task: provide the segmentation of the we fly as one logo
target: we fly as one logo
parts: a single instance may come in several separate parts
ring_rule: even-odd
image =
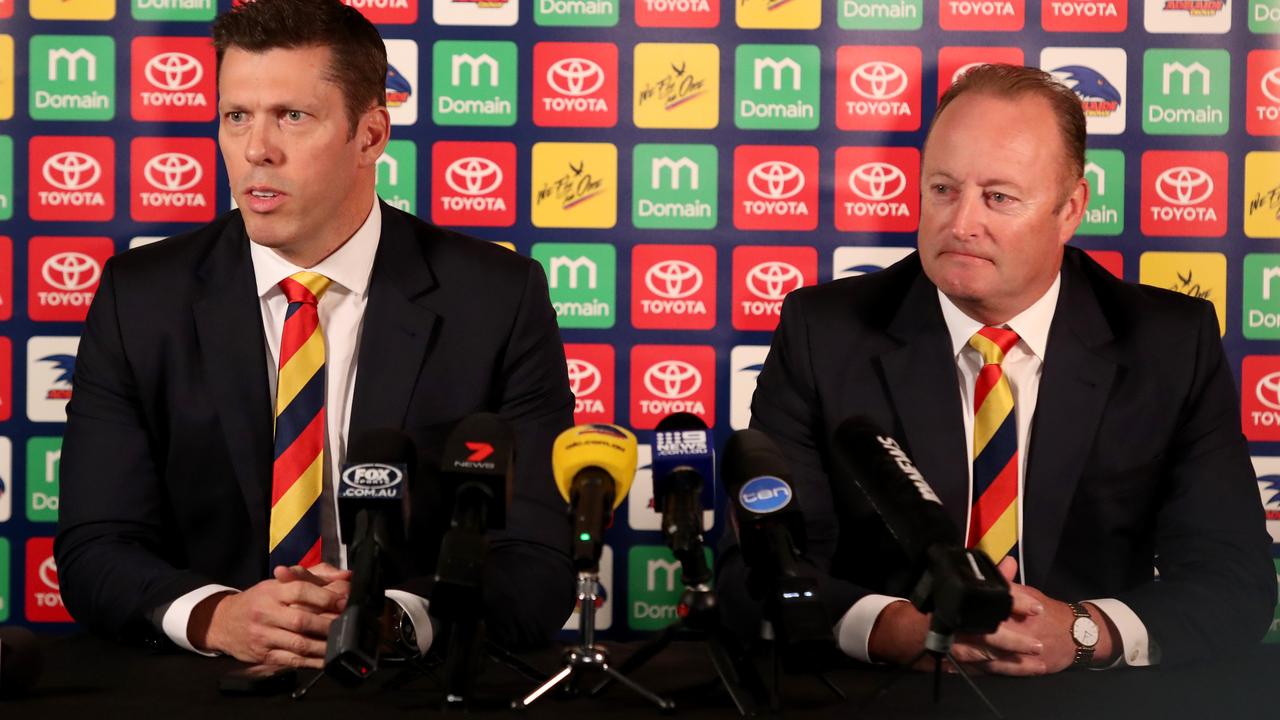
[[[617,151],[614,145],[606,143],[542,143],[534,143],[532,151],[532,204],[531,221],[538,227],[610,228],[616,224],[617,187]]]
[[[546,127],[613,127],[617,121],[618,75],[617,64],[617,45],[613,43],[571,43],[544,42],[535,44],[533,51],[533,120],[536,125]]]
[[[642,128],[710,129],[718,126],[720,48],[714,44],[637,43],[633,58],[633,119],[636,126]]]

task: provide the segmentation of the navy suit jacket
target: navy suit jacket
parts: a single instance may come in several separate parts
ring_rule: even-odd
[[[76,620],[118,635],[153,634],[147,614],[194,589],[213,582],[244,589],[268,577],[267,541],[272,463],[272,421],[262,320],[244,223],[236,210],[191,233],[121,254],[107,263],[82,335],[63,448],[60,521],[55,550],[64,602]],[[428,522],[438,522],[441,504],[430,469],[437,468],[445,439],[455,423],[472,412],[494,411],[511,423],[517,439],[515,485],[507,530],[493,539],[485,580],[485,615],[492,637],[511,646],[535,645],[550,639],[573,607],[573,574],[567,553],[570,528],[549,469],[553,437],[572,423],[573,405],[556,321],[540,265],[502,248],[437,228],[383,204],[383,230],[373,266],[362,332],[348,437],[379,428],[400,428],[413,439],[423,462],[413,486],[410,536],[425,539],[405,549],[406,590],[428,597],[438,544],[425,530]]]
[[[1167,663],[1258,642],[1272,617],[1277,587],[1261,505],[1240,420],[1235,384],[1224,354],[1212,304],[1164,290],[1120,282],[1076,248],[1066,248],[1061,289],[1049,336],[1032,426],[1023,499],[1025,582],[1062,601],[1112,597],[1124,602],[1140,617]],[[936,291],[914,254],[884,271],[799,290],[785,300],[781,321],[754,394],[752,425],[773,437],[791,464],[797,499],[806,519],[812,566],[833,624],[861,597],[872,592],[906,596],[911,591],[907,560],[856,486],[828,473],[831,436],[841,421],[863,415],[901,441],[960,529],[964,528],[968,498],[967,452],[955,361]],[[723,552],[721,582],[731,614],[748,629],[756,609],[744,596],[741,559],[732,545]]]

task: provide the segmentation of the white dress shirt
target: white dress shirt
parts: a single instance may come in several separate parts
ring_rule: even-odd
[[[1019,340],[1004,357],[1001,367],[1013,390],[1018,452],[1018,544],[1024,549],[1022,502],[1030,436],[1047,342],[1060,290],[1060,276],[1039,300],[1003,325],[1018,334]],[[954,352],[959,391],[962,403],[969,473],[969,513],[972,508],[973,400],[977,376],[984,362],[980,354],[968,344],[971,337],[983,327],[982,323],[969,317],[939,290],[938,295]],[[870,594],[855,602],[835,626],[839,647],[848,655],[869,662],[868,641],[876,621],[885,607],[903,598]],[[1088,600],[1108,617],[1119,632],[1123,649],[1114,665],[1146,666],[1157,662],[1144,624],[1126,604],[1114,599]],[[1025,576],[1020,565],[1018,583]],[[970,519],[967,512],[966,527]]]
[[[356,378],[358,351],[372,268],[381,233],[381,210],[376,198],[362,226],[338,249],[313,267],[303,268],[293,265],[270,249],[250,241],[250,252],[261,309],[266,343],[264,358],[269,382],[270,397],[274,398],[278,379],[278,354],[288,302],[278,282],[305,269],[325,276],[333,282],[320,299],[317,309],[325,343],[326,388],[325,393],[326,424],[324,480],[334,491],[321,496],[330,503],[331,517],[337,517],[336,492],[341,459],[345,457],[349,423]],[[179,597],[164,610],[161,621],[162,631],[178,645],[196,653],[187,636],[190,614],[198,603],[213,594],[236,589],[220,585],[207,585]],[[403,591],[387,590],[386,595],[402,607],[413,623],[420,651],[425,653],[432,643],[433,635],[425,599]],[[346,547],[339,545],[337,557],[339,567],[346,567]]]

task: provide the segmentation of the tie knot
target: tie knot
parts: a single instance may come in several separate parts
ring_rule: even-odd
[[[304,271],[293,274],[278,283],[290,304],[297,303],[317,304],[320,298],[328,288],[332,281],[328,278],[318,273]]]
[[[987,365],[1001,363],[1006,355],[1019,340],[1019,336],[1013,330],[988,326],[981,329],[970,338],[969,345],[978,351]]]

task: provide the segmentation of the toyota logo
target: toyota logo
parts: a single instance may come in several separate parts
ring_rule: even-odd
[[[199,163],[191,156],[176,152],[160,153],[149,160],[144,167],[144,176],[152,186],[162,191],[179,192],[195,186],[202,178],[203,172]]]
[[[49,157],[42,166],[42,175],[46,182],[61,190],[72,191],[82,190],[91,186],[102,177],[102,169],[100,163],[90,155],[77,151],[64,151]]]
[[[502,171],[498,164],[487,158],[472,156],[457,159],[446,168],[444,176],[446,182],[454,191],[464,195],[477,196],[490,194],[499,187],[503,179]]]
[[[883,162],[868,162],[854,169],[849,176],[848,184],[851,191],[857,196],[869,201],[888,201],[900,195],[906,189],[907,179],[905,173],[895,165]]]
[[[779,261],[768,261],[754,266],[747,272],[746,279],[748,290],[759,298],[770,301],[780,301],[789,293],[797,289],[803,285],[803,275],[794,265]]]
[[[682,260],[667,260],[658,263],[649,268],[644,277],[644,284],[650,292],[662,298],[675,300],[691,296],[703,286],[703,276],[701,270],[692,264]]]
[[[568,358],[567,363],[567,373],[572,394],[578,397],[589,396],[599,388],[602,380],[601,372],[594,364],[580,359]]]
[[[1274,410],[1280,410],[1280,370],[1269,374],[1261,378],[1258,382],[1255,388],[1255,394],[1259,402],[1265,406]]]
[[[774,200],[783,200],[794,196],[803,190],[805,183],[805,176],[798,167],[788,162],[774,160],[758,164],[749,171],[747,178],[750,189],[759,196]]]
[[[963,64],[953,72],[951,79],[951,84],[954,84],[960,80],[962,76],[970,70],[981,65],[986,64],[982,61]]]
[[[1178,166],[1167,169],[1156,178],[1155,189],[1160,198],[1173,205],[1187,206],[1200,204],[1210,197],[1214,188],[1212,178],[1204,171],[1198,168],[1186,166]]]
[[[1273,103],[1280,104],[1280,67],[1275,67],[1261,78],[1260,84],[1262,93]]]
[[[62,291],[80,291],[92,286],[99,279],[101,272],[100,264],[93,258],[83,253],[69,251],[56,254],[46,260],[42,267],[41,274],[46,283]]]
[[[555,63],[547,70],[546,77],[547,82],[557,93],[570,96],[585,96],[596,92],[604,82],[604,72],[598,64],[586,58],[565,58]]]
[[[40,565],[37,572],[40,581],[49,589],[53,591],[59,591],[59,585],[56,565],[53,557],[47,557]]]
[[[193,56],[179,52],[166,52],[155,56],[146,63],[144,70],[147,80],[154,86],[163,90],[176,92],[186,90],[199,83],[203,76],[203,67]]]
[[[643,381],[645,388],[656,397],[669,400],[676,400],[689,397],[698,391],[702,382],[701,374],[694,366],[686,362],[675,360],[666,360],[651,366],[644,374]]]
[[[908,77],[905,71],[895,64],[883,61],[872,61],[863,64],[854,69],[850,78],[850,87],[864,97],[875,100],[887,100],[897,97],[908,87]]]

